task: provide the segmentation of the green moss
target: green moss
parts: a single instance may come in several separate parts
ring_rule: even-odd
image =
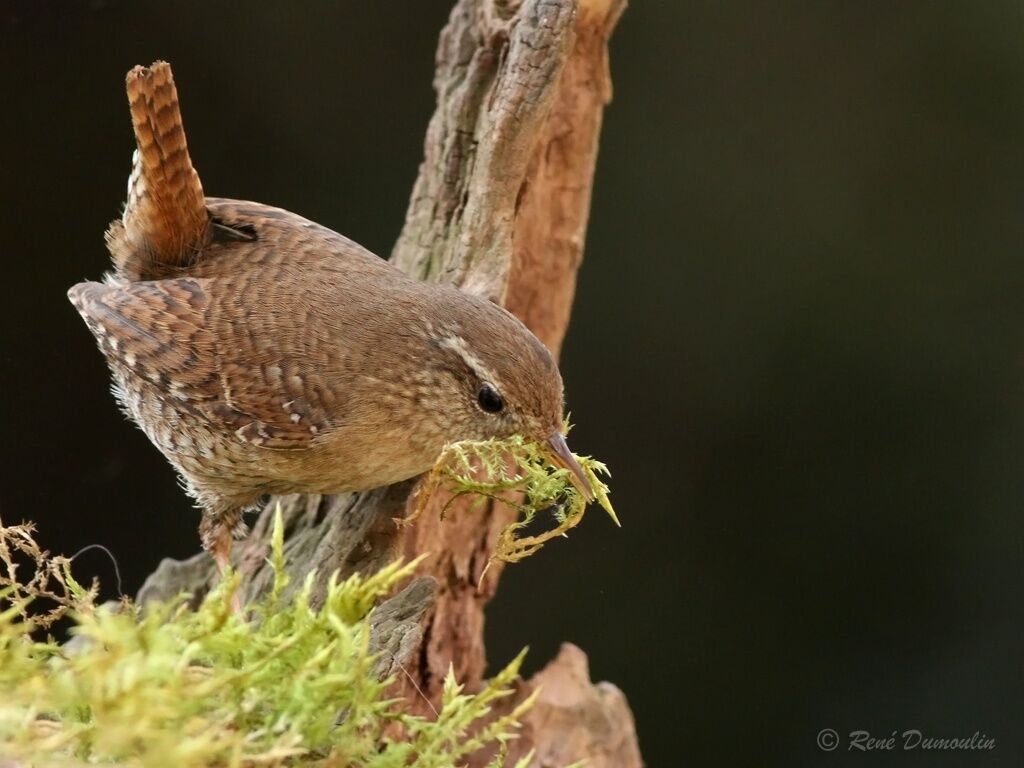
[[[488,720],[491,704],[508,694],[523,656],[517,658],[476,695],[466,695],[449,675],[438,717],[426,719],[404,713],[400,702],[386,698],[388,682],[374,679],[368,616],[374,604],[410,574],[414,565],[394,564],[369,577],[331,578],[323,608],[310,607],[312,576],[287,599],[281,521],[277,518],[270,561],[276,574],[273,589],[252,607],[254,621],[245,621],[231,611],[231,596],[239,577],[230,575],[193,611],[185,596],[141,610],[127,600],[115,607],[96,605],[96,590],[75,582],[67,558],[52,557],[35,545],[31,526],[0,527],[0,692],[0,756],[27,764],[52,766],[118,763],[135,766],[294,765],[439,768],[457,765],[485,745],[497,743],[499,755],[491,765],[503,765],[504,744],[516,736],[517,721],[530,702],[521,705],[510,715]],[[31,639],[64,616],[73,622],[73,647]],[[19,578],[18,560],[35,568],[30,578]]]
[[[443,486],[452,493],[441,511],[442,517],[456,499],[468,495],[493,500],[517,510],[518,518],[501,532],[492,558],[508,562],[517,562],[534,553],[548,541],[564,534],[582,521],[587,501],[575,483],[572,471],[553,463],[550,451],[517,435],[509,438],[458,442],[447,446],[423,482],[415,512],[403,522],[410,522],[420,515],[435,492]],[[590,457],[574,455],[593,489],[595,499],[618,526],[619,521],[609,499],[609,489],[599,475],[611,476],[606,465]],[[541,512],[550,512],[556,525],[536,535],[523,535],[524,530]]]

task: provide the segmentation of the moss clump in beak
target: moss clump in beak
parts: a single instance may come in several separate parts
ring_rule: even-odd
[[[455,499],[470,493],[509,506],[519,511],[519,518],[501,532],[491,561],[517,562],[532,554],[552,538],[563,535],[581,522],[587,504],[596,501],[609,515],[616,525],[621,525],[608,497],[609,488],[598,475],[610,476],[604,463],[585,456],[578,456],[570,451],[561,431],[552,434],[543,445],[518,436],[480,441],[462,441],[448,445],[421,483],[414,512],[401,523],[408,524],[421,514],[431,497],[443,485],[450,493],[441,510],[442,517]],[[556,526],[532,536],[522,535],[524,530],[534,519],[538,512],[552,512]]]

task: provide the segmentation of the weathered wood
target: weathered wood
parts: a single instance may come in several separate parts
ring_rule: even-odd
[[[626,0],[458,0],[440,37],[434,82],[438,103],[427,130],[424,157],[391,262],[421,279],[449,282],[506,305],[557,355],[567,327],[584,240],[602,112],[611,95],[607,43]],[[298,585],[311,569],[323,575],[376,569],[400,553],[410,557],[430,552],[420,569],[423,577],[377,609],[374,644],[382,652],[381,670],[397,674],[412,706],[430,710],[423,696],[436,702],[449,664],[470,688],[480,683],[485,670],[484,607],[495,591],[503,569],[496,564],[477,587],[500,530],[511,521],[509,509],[492,505],[476,510],[457,502],[442,522],[436,512],[444,499],[436,499],[414,525],[398,529],[393,519],[405,515],[412,482],[370,492],[332,497],[287,497],[271,500],[236,553],[236,562],[246,575],[243,589],[250,598],[266,588],[270,575],[264,562],[274,508],[280,502],[286,526],[286,559]],[[559,765],[586,757],[592,766],[641,766],[631,714],[623,696],[611,686],[590,684],[583,652],[569,646],[531,682],[522,684],[522,696],[541,680],[545,690],[513,751],[537,748],[536,766]],[[166,561],[144,586],[140,599],[166,596],[185,587],[200,593],[212,574],[207,560],[197,557],[174,565]]]

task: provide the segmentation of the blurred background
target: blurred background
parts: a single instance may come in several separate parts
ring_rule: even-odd
[[[839,764],[1020,765],[1024,757],[1024,607],[1024,8],[1018,2],[693,2],[633,0],[612,42],[615,99],[606,114],[586,255],[563,361],[576,449],[608,461],[622,531],[597,512],[570,536],[508,571],[488,617],[490,658],[499,665],[527,644],[532,672],[569,639],[589,652],[593,678],[613,681],[628,694],[649,766]],[[433,50],[451,0],[313,3],[0,0],[0,219],[5,284],[0,310],[1,515],[6,522],[34,518],[48,547],[67,554],[96,541],[115,551],[130,594],[161,558],[196,552],[198,518],[163,459],[115,408],[103,359],[64,295],[70,285],[108,268],[102,233],[123,202],[133,144],[122,82],[129,67],[164,57],[174,64],[193,158],[208,194],[257,200],[295,210],[387,255],[400,227],[431,111]],[[859,728],[881,737],[912,728],[940,738],[986,733],[997,745],[985,754],[896,753],[865,758],[847,753],[846,733]],[[115,594],[110,562],[91,552],[79,566]],[[814,741],[826,726],[840,732],[840,749],[824,755]]]

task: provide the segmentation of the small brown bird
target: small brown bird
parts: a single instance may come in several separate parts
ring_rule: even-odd
[[[548,444],[556,461],[574,472],[585,495],[590,487],[563,439],[563,381],[548,349],[516,318],[501,307],[448,286],[416,281],[345,237],[285,210],[255,203],[206,197],[189,157],[170,65],[159,62],[128,72],[127,89],[137,145],[124,213],[105,233],[115,270],[102,283],[86,282],[70,288],[69,297],[96,338],[111,368],[114,392],[125,411],[175,467],[204,512],[200,528],[203,544],[224,569],[242,514],[265,494],[304,492],[329,493],[368,489],[410,478],[428,470],[447,442],[518,434]]]

